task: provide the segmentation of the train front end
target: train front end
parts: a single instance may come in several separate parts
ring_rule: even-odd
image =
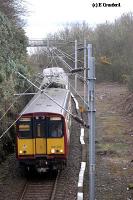
[[[16,125],[17,139],[17,158],[19,162],[20,166],[31,168],[31,167],[48,169],[63,169],[66,164],[68,153],[68,141],[69,143],[68,135],[66,127],[65,120],[64,116],[56,114],[44,113],[31,113],[33,114],[26,115],[22,115],[19,120],[18,120]]]

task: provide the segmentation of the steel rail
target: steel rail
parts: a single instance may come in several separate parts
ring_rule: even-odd
[[[39,181],[40,182],[33,181],[35,180],[29,181],[27,181],[24,186],[18,199],[19,200],[28,200],[33,199],[31,200],[36,200],[37,196],[39,197],[39,200],[54,200],[55,198],[56,192],[58,181],[60,175],[60,171],[58,171],[58,172],[55,179],[49,180],[50,179],[46,180],[39,180],[39,177],[37,181]]]
[[[58,172],[55,182],[52,193],[50,200],[54,200],[55,198],[57,185],[60,174],[60,170],[58,170]]]

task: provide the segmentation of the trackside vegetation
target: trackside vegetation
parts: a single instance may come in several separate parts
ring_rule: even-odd
[[[9,2],[4,0],[4,4],[1,1],[0,16],[0,98],[0,135],[6,130],[16,117],[16,113],[20,111],[24,104],[24,99],[22,99],[18,101],[17,100],[11,108],[10,106],[14,101],[15,100],[14,93],[16,93],[24,91],[27,87],[27,83],[21,78],[16,75],[15,71],[18,71],[25,75],[30,75],[27,65],[26,56],[27,58],[26,46],[27,48],[27,39],[25,35],[25,33],[21,25],[18,15],[17,10],[13,7],[12,3],[4,7],[6,2],[7,3]],[[11,144],[13,144],[14,133],[15,132],[11,131],[10,132],[6,134],[6,136],[1,139],[0,142],[0,163],[4,158],[6,153],[10,152],[13,147]],[[10,107],[10,109],[5,116],[3,116],[9,107]],[[13,12],[8,12],[11,11]]]

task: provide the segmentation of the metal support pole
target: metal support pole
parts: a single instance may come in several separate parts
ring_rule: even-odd
[[[75,40],[75,69],[77,69],[77,40]],[[77,92],[77,74],[75,74],[75,89]]]
[[[50,55],[50,50],[49,46],[50,48],[49,43],[49,39],[47,39],[47,49],[48,57],[48,61],[49,63]]]
[[[47,39],[47,48],[49,52],[49,39]]]
[[[86,83],[86,70],[87,72],[86,67],[86,41],[84,38],[84,101],[85,103],[86,101],[86,90],[87,92]],[[84,106],[85,107],[86,106],[84,102]]]
[[[89,110],[88,115],[90,128],[89,129],[89,200],[95,200],[95,61],[93,57],[92,56],[92,45],[90,44],[88,44],[88,79],[88,94]]]

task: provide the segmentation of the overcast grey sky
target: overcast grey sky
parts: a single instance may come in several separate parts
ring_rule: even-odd
[[[80,22],[85,21],[92,26],[94,26],[97,24],[102,23],[106,21],[114,21],[114,19],[119,17],[121,14],[133,11],[133,1],[131,0],[26,0],[27,10],[28,8],[29,13],[26,17],[27,25],[25,28],[27,36],[30,38],[45,38],[48,33],[52,33],[57,31],[61,29],[62,28],[64,24],[74,22]],[[111,7],[113,8],[105,7],[92,7],[93,2],[94,3],[120,3],[121,7]]]

